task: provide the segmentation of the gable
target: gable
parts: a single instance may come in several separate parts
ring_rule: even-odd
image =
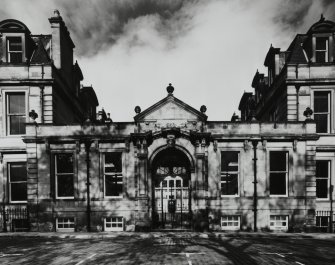
[[[161,121],[164,123],[173,123],[178,122],[176,123],[191,121],[203,121],[207,120],[207,116],[203,113],[197,110],[171,95],[168,96],[147,109],[135,116],[134,119],[136,122],[147,121]]]
[[[178,105],[174,102],[166,102],[166,103],[150,113],[149,113],[142,119],[145,120],[198,120],[198,117],[194,114]]]

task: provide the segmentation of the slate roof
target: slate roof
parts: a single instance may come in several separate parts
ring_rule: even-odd
[[[305,54],[303,50],[303,45],[308,36],[304,34],[298,34],[294,39],[287,50],[289,53],[289,55],[286,61],[286,63],[298,64],[299,63],[308,63],[307,58],[306,60],[307,52],[305,56]]]
[[[35,43],[36,43],[36,47],[34,51],[30,60],[30,63],[34,64],[49,63],[51,62],[51,60],[48,53],[45,48],[48,44],[50,40],[47,36],[42,35],[34,39]]]

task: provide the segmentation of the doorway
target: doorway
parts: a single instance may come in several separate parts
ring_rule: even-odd
[[[188,158],[181,150],[174,148],[168,148],[159,153],[153,162],[152,172],[153,180],[153,197],[152,204],[154,226],[157,228],[187,228],[191,227],[191,207],[190,192],[191,188],[190,184],[190,163]]]

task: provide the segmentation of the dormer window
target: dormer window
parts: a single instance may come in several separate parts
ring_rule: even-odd
[[[7,62],[12,63],[22,63],[23,59],[23,54],[22,41],[21,37],[7,37]]]
[[[315,61],[318,63],[323,63],[328,62],[328,38],[326,37],[317,37],[316,40],[315,57]]]

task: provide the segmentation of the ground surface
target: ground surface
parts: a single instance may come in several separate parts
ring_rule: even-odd
[[[110,237],[98,235],[94,236],[65,236],[61,238],[52,234],[47,236],[22,235],[18,236],[9,234],[0,236],[0,264],[16,264],[53,265],[68,264],[75,265],[98,264],[178,264],[193,265],[230,264],[237,265],[262,264],[266,265],[273,264],[310,265],[315,264],[322,265],[335,264],[335,237],[321,238],[285,234],[280,236],[268,234],[208,234],[186,233],[120,233]]]

